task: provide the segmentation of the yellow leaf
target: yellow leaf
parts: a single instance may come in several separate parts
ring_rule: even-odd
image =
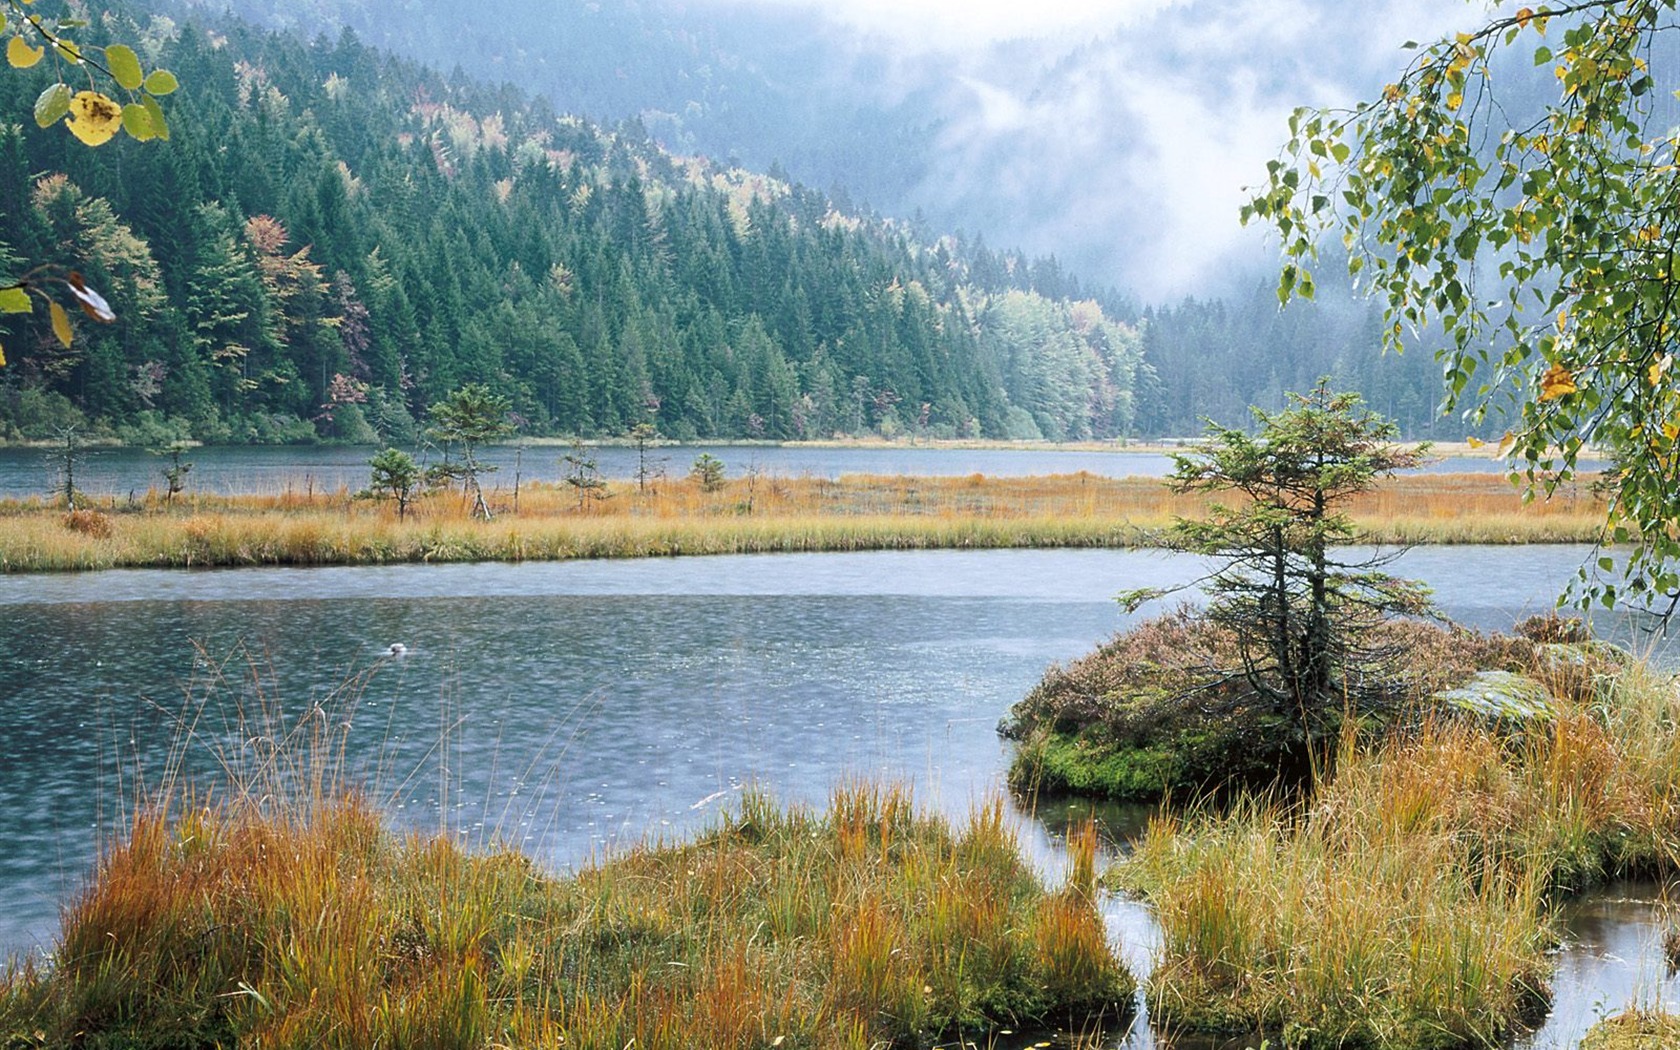
[[[65,310],[55,301],[49,301],[49,307],[53,332],[65,348],[70,348],[73,338],[73,332],[69,318]]]
[[[1665,353],[1650,365],[1647,372],[1649,385],[1654,387],[1658,385],[1672,364],[1672,356]]]
[[[1497,448],[1496,456],[1501,457],[1505,456],[1515,443],[1515,438],[1514,434],[1508,431],[1503,436]]]
[[[4,367],[6,365],[6,361],[3,349],[3,347],[0,347],[0,367]]]
[[[1466,441],[1471,449],[1479,449],[1485,447],[1487,442],[1474,436],[1469,436]]]
[[[1557,319],[1557,327],[1560,332],[1566,328],[1569,320],[1569,313],[1567,307],[1559,312]]]
[[[1462,105],[1464,100],[1462,92],[1454,92],[1447,97],[1447,107],[1452,110],[1458,110]]]
[[[1671,441],[1680,436],[1680,425],[1671,422],[1663,425],[1663,435]]]
[[[1579,390],[1573,374],[1561,364],[1554,364],[1542,378],[1540,400],[1544,402],[1563,397]]]
[[[167,142],[170,137],[169,129],[161,107],[154,97],[148,95],[142,98],[141,104],[149,116],[150,120],[150,128],[154,137]]]
[[[21,35],[12,37],[7,46],[7,61],[14,68],[30,68],[39,62],[44,55],[44,49],[30,46]]]
[[[70,108],[71,116],[67,126],[76,137],[89,146],[98,146],[111,139],[122,126],[122,107],[111,99],[97,92],[83,91],[77,93],[72,100]]]
[[[155,96],[161,96],[170,94],[178,88],[178,80],[169,70],[157,69],[146,77],[143,86],[145,91]]]
[[[1518,10],[1515,15],[1515,20],[1519,27],[1526,28],[1533,16],[1533,9],[1525,7]]]

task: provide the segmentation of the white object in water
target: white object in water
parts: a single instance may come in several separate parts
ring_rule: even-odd
[[[407,651],[407,646],[400,642],[395,642],[390,644],[387,651],[389,656],[398,657],[405,655]]]

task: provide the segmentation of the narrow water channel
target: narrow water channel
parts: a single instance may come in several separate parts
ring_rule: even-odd
[[[132,777],[156,778],[189,722],[196,735],[188,765],[211,778],[220,759],[259,745],[268,715],[294,722],[316,710],[349,727],[348,758],[398,825],[515,844],[560,869],[627,842],[693,833],[756,783],[786,801],[819,803],[846,778],[907,780],[922,801],[958,816],[999,789],[1008,753],[993,731],[998,718],[1052,664],[1084,653],[1128,622],[1110,596],[1121,589],[1174,582],[1195,574],[1195,563],[1151,551],[988,551],[756,556],[621,562],[159,572],[0,577],[0,956],[50,948],[60,904],[75,892],[133,795]],[[1444,611],[1471,626],[1499,628],[1546,608],[1589,552],[1579,547],[1416,549],[1403,558],[1400,571],[1430,582]],[[1578,924],[1577,945],[1559,957],[1559,1021],[1617,1011],[1641,988],[1672,990],[1637,946],[1650,930],[1651,908],[1630,903]],[[1021,837],[1048,874],[1060,877],[1062,815],[1022,816]],[[1131,964],[1146,968],[1152,931],[1142,905],[1115,900],[1109,913]],[[1564,1050],[1574,1041],[1547,1028],[1524,1050]],[[1115,1045],[1141,1050],[1157,1045],[1144,1025]],[[1619,620],[1598,627],[1626,634]]]

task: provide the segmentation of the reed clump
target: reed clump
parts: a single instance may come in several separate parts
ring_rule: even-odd
[[[1156,478],[1111,479],[1082,474],[1035,478],[932,478],[851,476],[837,480],[759,476],[731,480],[713,492],[688,479],[662,481],[643,492],[625,486],[606,499],[578,502],[565,485],[524,484],[517,496],[505,489],[486,492],[494,520],[480,521],[458,491],[424,495],[400,517],[393,506],[338,492],[290,491],[266,496],[168,498],[158,491],[125,503],[108,499],[95,511],[101,527],[83,527],[43,501],[8,501],[0,507],[0,572],[139,567],[342,564],[631,557],[693,554],[941,548],[1148,546],[1178,517],[1196,516],[1205,509],[1202,496],[1175,494]],[[1375,541],[1476,543],[1565,542],[1596,539],[1604,508],[1589,494],[1525,506],[1503,478],[1489,475],[1421,475],[1396,478],[1353,503],[1353,518]]]
[[[858,785],[837,790],[825,812],[780,807],[758,794],[693,842],[639,847],[568,876],[554,875],[511,849],[467,850],[445,836],[397,836],[364,800],[316,777],[303,792],[253,794],[149,807],[103,858],[89,887],[65,912],[62,941],[49,967],[16,969],[0,987],[0,1044],[159,1047],[481,1046],[686,1048],[702,1042],[717,1048],[926,1046],[939,1035],[1104,1012],[1117,1021],[1129,1012],[1135,985],[1112,951],[1092,899],[1091,856],[1061,890],[1046,890],[1023,860],[998,801],[979,808],[962,827],[919,811],[901,789]]]
[[[1589,1030],[1582,1040],[1579,1050],[1669,1050],[1680,1045],[1680,1017],[1660,1011],[1634,1010],[1603,1020]]]
[[[1160,818],[1111,879],[1150,898],[1162,924],[1164,946],[1148,992],[1153,1010],[1169,1022],[1196,1029],[1274,1030],[1292,1047],[1382,1046],[1413,1050],[1495,1044],[1545,1003],[1552,908],[1559,896],[1623,874],[1671,871],[1680,841],[1676,759],[1680,759],[1680,704],[1673,681],[1636,662],[1614,676],[1554,692],[1565,699],[1555,718],[1516,728],[1463,718],[1432,718],[1365,751],[1349,736],[1334,767],[1303,797],[1245,797],[1226,810]]]

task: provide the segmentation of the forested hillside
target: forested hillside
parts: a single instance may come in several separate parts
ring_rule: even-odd
[[[351,33],[310,43],[231,22],[150,20],[114,28],[186,85],[170,99],[171,143],[116,142],[91,152],[57,129],[9,128],[0,135],[0,228],[8,270],[49,262],[78,269],[112,301],[118,324],[81,324],[68,351],[42,325],[11,318],[0,332],[10,365],[0,372],[0,432],[28,438],[79,419],[148,444],[188,435],[213,442],[408,439],[429,404],[465,382],[483,382],[510,396],[527,433],[615,434],[649,420],[670,436],[795,438],[861,432],[1068,438],[1124,436],[1134,428],[1141,348],[1137,329],[1103,313],[1053,261],[1036,263],[953,237],[918,239],[905,227],[838,208],[824,194],[782,180],[660,151],[635,121],[607,130],[559,113],[544,100],[423,69],[362,46]],[[6,113],[27,114],[46,77],[12,71],[0,81]]]
[[[1207,32],[1235,3],[1171,7],[1098,37],[1041,37],[935,50],[908,50],[850,28],[808,5],[654,1],[512,0],[493,19],[465,17],[446,0],[407,0],[398,12],[366,0],[231,0],[236,9],[271,26],[334,35],[342,23],[410,57],[458,64],[478,75],[512,79],[569,110],[615,121],[636,116],[667,147],[746,159],[832,190],[839,199],[869,200],[895,215],[932,215],[916,230],[968,228],[996,243],[1031,243],[1077,263],[1084,289],[1047,261],[1033,272],[1033,285],[1051,297],[1096,298],[1110,317],[1142,325],[1146,366],[1133,398],[1138,436],[1196,435],[1208,416],[1228,425],[1245,425],[1250,403],[1281,410],[1285,391],[1307,389],[1324,373],[1356,387],[1411,435],[1461,437],[1464,421],[1437,419],[1441,370],[1425,347],[1399,358],[1376,354],[1377,314],[1325,266],[1317,302],[1277,309],[1271,253],[1257,242],[1249,255],[1221,257],[1237,233],[1236,205],[1218,186],[1245,181],[1240,145],[1250,133],[1268,148],[1284,129],[1283,113],[1316,84],[1346,82],[1365,94],[1382,84],[1394,57],[1386,48],[1295,48],[1291,19],[1260,17],[1264,48],[1239,35],[1208,51]],[[1363,35],[1339,7],[1314,0],[1304,17],[1335,39]],[[1234,137],[1212,165],[1162,146],[1162,134],[1172,140]],[[1144,313],[1106,286],[1131,281],[1146,289],[1181,286]],[[998,286],[983,263],[968,278],[990,289]],[[1138,90],[1138,80],[1169,89],[1170,102]],[[226,0],[177,0],[187,9],[220,7]],[[1520,84],[1526,71],[1512,70],[1504,82]]]
[[[1462,418],[1439,416],[1441,368],[1427,349],[1418,348],[1401,355],[1379,352],[1380,307],[1351,293],[1333,261],[1323,268],[1326,282],[1314,302],[1294,302],[1280,311],[1274,285],[1258,277],[1247,296],[1183,300],[1175,305],[1145,309],[1141,319],[1144,367],[1138,393],[1137,434],[1143,437],[1199,435],[1207,418],[1229,426],[1248,426],[1250,404],[1275,412],[1287,407],[1285,392],[1309,390],[1320,376],[1331,376],[1337,388],[1360,391],[1372,408],[1396,422],[1409,437],[1459,440],[1472,430]],[[1507,424],[1497,410],[1479,429],[1482,436],[1497,435]]]

